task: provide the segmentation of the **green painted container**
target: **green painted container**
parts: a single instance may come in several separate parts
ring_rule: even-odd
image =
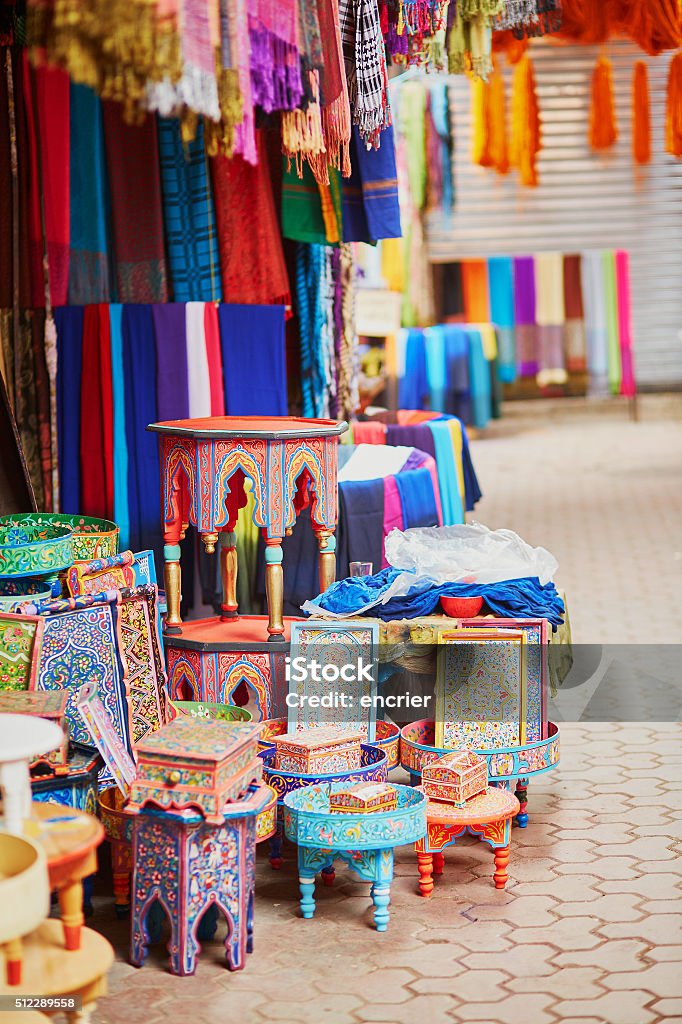
[[[172,707],[182,714],[196,718],[207,720],[216,720],[250,722],[252,718],[251,714],[246,708],[220,703],[185,701],[171,701]]]
[[[101,558],[107,558],[119,553],[119,527],[115,522],[94,517],[62,514],[50,514],[49,519],[64,525],[70,525],[73,529],[74,561],[89,561]]]
[[[59,572],[71,566],[74,560],[73,528],[70,524],[55,522],[52,516],[37,513],[0,517],[0,578],[25,577],[40,577],[55,578]]]

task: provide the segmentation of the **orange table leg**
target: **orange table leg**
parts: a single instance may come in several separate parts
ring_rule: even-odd
[[[4,944],[4,948],[6,959],[6,974],[8,986],[15,986],[21,984],[22,969],[22,953],[23,949],[21,936],[10,940]]]
[[[445,858],[443,852],[435,852],[433,855],[433,870],[434,876],[442,876],[444,867],[444,862]]]
[[[419,876],[419,892],[422,897],[430,897],[434,887],[433,874],[433,857],[431,853],[423,853],[417,852]]]
[[[83,896],[82,881],[79,880],[68,885],[58,891],[58,897],[61,917],[64,929],[65,946],[66,950],[78,950],[80,946],[80,932],[84,922],[83,909],[82,911]]]
[[[494,874],[494,884],[497,889],[504,889],[506,885],[508,878],[507,866],[510,858],[510,846],[499,848],[494,850],[495,871]]]

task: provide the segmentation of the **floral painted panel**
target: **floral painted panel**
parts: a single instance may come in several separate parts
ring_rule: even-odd
[[[158,632],[157,605],[158,591],[156,586],[146,585],[125,592],[120,608],[122,649],[127,668],[127,684],[132,723],[132,739],[135,744],[149,734],[158,730],[166,722],[165,703],[165,693],[166,675],[160,637]]]
[[[93,682],[116,731],[124,746],[132,756],[128,706],[125,689],[125,674],[119,651],[118,609],[114,601],[54,614],[45,614],[42,648],[34,687],[39,690],[68,689],[69,695],[66,711],[71,739],[87,745],[92,742],[87,728],[77,708],[77,700],[80,687],[87,682]],[[110,772],[103,768],[99,781],[113,782]]]
[[[0,691],[20,691],[29,689],[35,672],[35,659],[39,652],[43,626],[43,622],[39,618],[10,614],[0,614]]]
[[[525,666],[525,637],[523,633],[500,635],[463,635],[463,631],[441,633],[439,639],[443,645],[438,654],[437,705],[435,742],[437,747],[453,749],[466,748],[482,750],[517,746],[524,742],[526,709]]]

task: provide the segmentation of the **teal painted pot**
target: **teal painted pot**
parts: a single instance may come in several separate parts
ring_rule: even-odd
[[[0,517],[0,578],[15,577],[53,577],[74,563],[72,526],[53,522],[51,516],[39,514],[24,514]]]
[[[11,612],[19,605],[25,602],[38,602],[51,599],[52,593],[50,588],[46,586],[45,581],[40,579],[19,578],[0,579],[0,611]]]

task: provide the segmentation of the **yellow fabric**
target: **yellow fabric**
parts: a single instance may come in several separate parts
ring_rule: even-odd
[[[499,174],[504,175],[509,172],[509,162],[507,128],[505,84],[504,78],[499,69],[495,68],[488,85],[489,95],[488,128],[490,162]]]
[[[259,609],[254,605],[250,588],[252,579],[255,579],[259,530],[253,520],[255,505],[252,481],[247,476],[244,483],[244,487],[247,499],[246,506],[240,510],[235,530],[237,558],[239,569],[237,576],[237,600],[241,614],[255,614]]]
[[[329,185],[318,181],[318,187],[321,203],[321,207],[327,243],[332,244],[340,242],[339,227]]]
[[[535,87],[534,72],[532,63],[528,55],[524,55],[515,67],[513,79],[512,104],[512,125],[509,161],[511,166],[518,168],[521,184],[533,187],[538,185],[538,177],[536,167],[536,159],[541,147],[541,134],[539,110]]]
[[[536,309],[536,324],[543,326],[562,325],[565,321],[564,289],[563,284],[563,258],[560,252],[546,252],[535,255]]]
[[[604,150],[610,148],[618,138],[613,83],[612,66],[610,60],[604,56],[600,56],[593,72],[590,113],[589,138],[591,147],[595,150]]]
[[[476,78],[471,81],[471,114],[473,126],[471,144],[471,158],[473,163],[488,168],[491,164],[490,145],[490,86],[480,78]]]
[[[486,360],[491,361],[495,359],[498,355],[497,338],[494,326],[489,323],[480,323],[472,325],[480,332],[482,344],[483,353]]]
[[[463,466],[463,449],[462,426],[461,422],[454,418],[447,421],[450,431],[454,460],[459,492],[463,512],[466,508],[466,501],[465,486]]]
[[[381,240],[381,273],[389,290],[403,293],[405,286],[405,277],[404,268],[405,260],[402,239],[396,238]]]

